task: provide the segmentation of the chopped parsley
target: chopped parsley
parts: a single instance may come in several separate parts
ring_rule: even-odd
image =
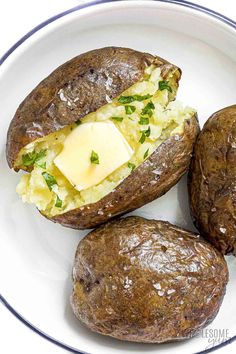
[[[145,132],[146,137],[149,137],[151,132],[150,125],[147,130]]]
[[[24,166],[30,166],[34,165],[36,156],[36,154],[33,150],[33,152],[25,154],[22,155],[22,161]]]
[[[159,90],[161,90],[161,91],[166,89],[170,92],[172,92],[172,89],[170,85],[169,86],[169,81],[162,80],[164,81],[159,81]]]
[[[94,151],[92,149],[92,152],[90,158],[91,163],[95,164],[99,164],[100,162],[99,163],[99,158],[98,154]]]
[[[136,165],[130,162],[128,162],[128,168],[132,169],[130,170],[133,171],[136,167]]]
[[[146,138],[145,131],[142,131],[141,133],[141,137],[140,137],[139,141],[142,145],[144,143]]]
[[[81,120],[80,119],[76,121],[75,120],[75,124],[78,126],[82,124]]]
[[[148,99],[152,97],[152,95],[148,94],[146,95],[140,95],[124,96],[120,96],[118,100],[118,102],[123,103],[121,104],[125,104],[130,103],[136,101],[143,101]]]
[[[29,153],[25,154],[22,155],[22,159],[23,165],[27,167],[30,166],[34,166],[32,165],[36,164],[41,167],[41,163],[40,160],[44,158],[46,155],[46,149],[39,151],[38,153],[34,151]]]
[[[149,150],[148,148],[144,154],[143,158],[145,159],[148,155],[149,151]]]
[[[56,204],[55,202],[55,207],[61,208],[62,206],[62,201],[58,196],[57,194]]]
[[[153,110],[155,109],[155,106],[151,100],[142,110],[141,114],[144,115],[148,115],[150,118],[153,114]]]
[[[145,141],[146,137],[149,137],[151,132],[150,125],[147,130],[143,131],[141,131],[141,136],[139,140],[139,141],[142,145]]]
[[[118,122],[122,122],[123,121],[123,117],[115,116],[110,118]]]
[[[125,108],[126,114],[129,115],[133,113],[136,109],[136,107],[131,105],[126,105]]]
[[[52,190],[52,186],[57,184],[57,182],[54,176],[53,176],[46,172],[43,172],[42,175],[47,184],[48,187],[50,191]]]
[[[141,125],[148,125],[149,123],[149,118],[147,117],[140,117],[140,119],[138,123]]]

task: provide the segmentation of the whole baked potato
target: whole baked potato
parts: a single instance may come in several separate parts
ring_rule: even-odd
[[[85,325],[93,331],[122,340],[151,343],[179,340],[191,337],[213,320],[218,311],[224,296],[228,279],[228,272],[226,263],[221,253],[199,236],[163,221],[148,220],[138,217],[128,217],[123,219],[112,221],[89,233],[79,244],[76,252],[73,270],[73,278],[74,284],[71,302],[74,313]]]
[[[194,148],[194,153],[190,169],[188,181],[190,206],[194,222],[200,233],[212,243],[224,254],[233,252],[236,256],[236,105],[234,105],[223,109],[213,114],[206,122],[198,138]]]
[[[17,191],[24,202],[34,203],[42,214],[53,221],[72,228],[82,229],[95,227],[115,216],[135,209],[166,193],[180,178],[188,168],[194,142],[199,130],[195,111],[174,101],[181,73],[180,69],[158,57],[125,48],[108,47],[88,52],[78,56],[59,67],[37,86],[20,105],[8,129],[6,156],[10,168],[26,171],[17,187]]]

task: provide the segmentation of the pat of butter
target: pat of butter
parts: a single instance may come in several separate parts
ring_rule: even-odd
[[[133,151],[124,137],[112,122],[92,122],[88,123],[84,123],[75,128],[65,139],[63,148],[59,155],[55,158],[54,163],[62,173],[78,191],[86,189],[99,183],[110,174],[122,165],[130,160],[133,153]],[[99,164],[92,163],[90,159],[92,151],[98,154]]]

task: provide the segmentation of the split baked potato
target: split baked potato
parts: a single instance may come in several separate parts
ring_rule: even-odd
[[[218,248],[224,254],[232,253],[236,256],[236,105],[225,108],[213,114],[206,122],[195,144],[193,157],[190,168],[188,180],[190,207],[194,222],[199,232]]]
[[[184,107],[178,102],[174,101],[181,73],[179,68],[158,57],[125,48],[109,47],[92,51],[78,56],[59,67],[37,86],[20,105],[10,125],[8,132],[6,153],[9,166],[16,171],[22,170],[26,171],[17,187],[17,191],[24,202],[35,204],[39,211],[48,218],[65,226],[78,229],[91,228],[105,222],[115,216],[136,209],[162,195],[172,187],[188,169],[194,142],[199,131],[199,127],[195,110],[189,107]]]
[[[138,217],[130,217],[112,221],[89,233],[79,244],[76,252],[73,270],[73,278],[74,284],[71,302],[74,313],[87,327],[96,332],[123,340],[147,343],[158,343],[168,341],[180,340],[191,337],[213,320],[218,311],[224,296],[228,277],[227,266],[223,256],[200,236],[163,221],[148,220]]]

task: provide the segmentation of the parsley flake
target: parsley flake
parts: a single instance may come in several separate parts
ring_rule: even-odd
[[[148,94],[146,95],[140,95],[124,96],[120,96],[118,100],[118,102],[125,104],[130,103],[136,101],[140,101],[138,102],[146,100],[152,97],[152,95]]]
[[[118,122],[122,122],[123,121],[123,117],[115,116],[110,118]]]
[[[147,130],[145,132],[146,137],[149,137],[151,132],[150,125]]]
[[[141,125],[148,125],[149,123],[149,118],[147,117],[140,117],[140,119],[138,123]]]
[[[23,165],[27,167],[32,166],[35,164],[36,164],[41,167],[40,164],[40,160],[44,158],[46,155],[46,149],[39,151],[38,153],[34,151],[29,153],[25,154],[22,155],[22,159]]]
[[[149,151],[149,149],[147,149],[144,154],[143,158],[146,159],[148,155]]]
[[[130,170],[133,171],[136,167],[136,165],[130,162],[128,162],[128,168],[132,169]]]
[[[46,172],[43,172],[42,175],[47,184],[48,187],[50,191],[52,190],[52,186],[57,184],[57,182],[54,176],[53,176]]]
[[[151,100],[142,110],[141,114],[144,115],[149,115],[150,118],[153,114],[153,110],[155,109],[155,106]]]
[[[125,108],[126,114],[129,115],[133,113],[136,109],[136,107],[131,105],[126,105]]]
[[[169,81],[162,80],[164,81],[159,81],[159,90],[161,90],[161,91],[166,89],[170,92],[172,92],[172,89],[170,85],[169,86]]]
[[[90,158],[91,163],[95,164],[99,164],[100,162],[99,163],[99,158],[98,154],[94,151],[92,149],[92,152]]]
[[[140,139],[139,140],[139,141],[142,145],[145,141],[146,137],[149,137],[151,132],[150,125],[147,130],[140,131],[141,135]]]
[[[55,207],[61,208],[62,206],[62,201],[58,196],[57,194],[56,204],[55,202]]]
[[[142,131],[141,133],[141,137],[140,137],[139,141],[142,145],[144,143],[146,138],[145,131]]]

